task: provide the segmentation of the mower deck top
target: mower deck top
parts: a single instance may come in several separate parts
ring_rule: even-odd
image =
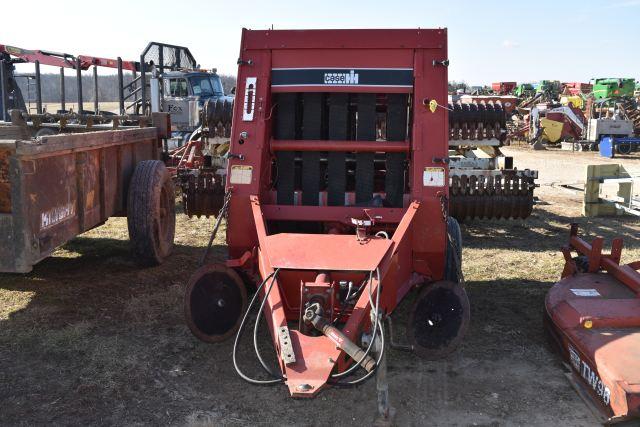
[[[374,271],[381,262],[393,244],[392,240],[381,238],[371,237],[365,240],[358,240],[354,235],[281,233],[265,237],[265,246],[271,265],[276,268],[303,270],[352,271]],[[348,258],[348,264],[344,260]]]
[[[607,273],[586,273],[566,277],[555,285],[548,293],[546,303],[547,311],[552,323],[552,331],[561,344],[576,375],[581,381],[573,382],[586,387],[593,402],[604,408],[610,417],[640,415],[640,300],[629,288]]]

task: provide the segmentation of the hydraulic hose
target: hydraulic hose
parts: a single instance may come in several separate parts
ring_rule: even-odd
[[[355,371],[360,364],[367,358],[373,346],[376,336],[376,330],[378,329],[379,317],[379,299],[381,290],[380,275],[379,268],[376,268],[376,273],[378,284],[376,291],[376,299],[375,306],[371,294],[371,285],[373,277],[373,271],[370,272],[369,277],[369,299],[372,310],[374,309],[375,317],[373,328],[372,327],[373,334],[372,338],[363,356],[348,369],[342,372],[331,375],[331,378],[341,378]],[[376,369],[372,369],[369,373],[374,372]],[[375,366],[377,366],[380,359],[379,359]]]
[[[262,313],[266,302],[273,286],[277,278],[278,273],[280,269],[277,269],[274,274],[271,281],[269,287],[265,293],[258,311],[257,316],[254,327],[253,339],[254,349],[257,357],[264,370],[272,376],[276,378],[282,378],[282,375],[275,374],[268,366],[263,359],[259,350],[257,336],[258,338],[258,331]]]
[[[279,269],[277,269],[268,275],[261,283],[258,287],[243,317],[234,341],[232,357],[235,370],[241,378],[250,383],[258,385],[268,385],[280,383],[284,380],[282,377],[270,380],[260,380],[251,378],[244,374],[240,369],[237,362],[237,346],[250,311],[261,290],[269,279],[273,278],[271,285],[275,282],[275,277],[279,271]]]

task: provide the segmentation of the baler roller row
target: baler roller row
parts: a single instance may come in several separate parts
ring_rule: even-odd
[[[450,215],[461,221],[468,219],[478,219],[482,218],[491,219],[525,219],[531,214],[533,207],[533,200],[534,178],[520,175],[500,175],[494,176],[463,175],[450,177]]]

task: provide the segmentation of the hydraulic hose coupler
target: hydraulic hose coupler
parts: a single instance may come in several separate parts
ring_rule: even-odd
[[[375,366],[375,361],[371,356],[367,355],[365,357],[366,352],[353,342],[337,328],[330,323],[323,317],[314,310],[315,303],[305,311],[304,319],[306,323],[310,323],[314,327],[334,342],[338,348],[344,351],[356,362],[362,360],[360,364],[367,372],[371,372]]]

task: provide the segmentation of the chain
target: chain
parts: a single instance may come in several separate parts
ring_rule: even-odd
[[[201,267],[205,263],[207,256],[208,256],[214,241],[223,218],[227,218],[228,213],[228,209],[231,196],[231,190],[225,193],[223,205],[217,217],[206,249],[201,258],[200,263]]]
[[[439,197],[440,201],[442,218],[445,224],[447,224],[448,214],[448,199],[446,195],[442,192],[438,192],[437,195]]]

